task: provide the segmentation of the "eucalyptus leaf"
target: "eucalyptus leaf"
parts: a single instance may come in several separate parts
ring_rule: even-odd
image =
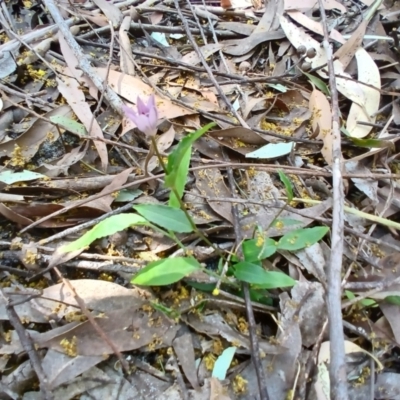
[[[230,366],[236,351],[236,347],[231,346],[225,349],[222,353],[217,359],[214,365],[212,373],[212,376],[222,381],[226,378],[226,375],[228,370]]]
[[[246,154],[246,158],[274,159],[281,157],[288,154],[293,150],[294,142],[288,142],[286,143],[270,143],[266,145],[255,151]]]
[[[302,71],[304,75],[306,75],[309,80],[322,92],[326,95],[329,96],[330,96],[330,92],[329,88],[324,81],[323,81],[319,78],[306,72]]]
[[[39,179],[46,178],[46,176],[42,174],[27,170],[19,171],[21,172],[16,172],[8,170],[9,171],[4,171],[0,173],[0,181],[8,185],[18,182],[22,182],[34,180]]]
[[[88,136],[87,131],[83,124],[80,123],[67,117],[61,115],[57,115],[55,116],[51,116],[50,119],[52,122],[57,124],[71,133],[83,138]]]
[[[128,202],[132,201],[138,197],[144,192],[139,189],[124,189],[120,191],[119,191],[118,195],[114,201],[115,202]]]

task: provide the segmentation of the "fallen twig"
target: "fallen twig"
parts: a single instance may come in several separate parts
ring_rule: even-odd
[[[329,85],[331,92],[332,116],[332,130],[331,135],[333,135],[332,148],[332,156],[333,160],[332,169],[333,202],[331,240],[331,252],[327,275],[328,288],[327,295],[327,307],[329,323],[330,351],[330,391],[332,400],[347,400],[348,398],[346,367],[343,329],[341,307],[341,278],[343,251],[344,219],[344,197],[342,169],[341,134],[340,129],[338,95],[336,84],[336,79],[334,69],[332,49],[329,43],[329,35],[323,1],[319,0],[319,5],[324,35],[323,45],[326,52],[329,72]]]
[[[24,349],[27,353],[29,357],[32,366],[35,371],[40,383],[40,390],[44,400],[53,400],[54,398],[49,386],[47,377],[43,369],[39,355],[29,334],[26,330],[22,324],[20,319],[13,306],[11,305],[10,300],[4,293],[2,288],[0,288],[0,294],[3,298],[6,304],[5,306],[6,310],[10,323],[14,328],[17,333],[21,343]]]
[[[123,115],[122,107],[123,103],[117,94],[110,88],[108,84],[104,84],[103,80],[94,71],[87,59],[86,55],[82,51],[71,32],[66,24],[64,19],[58,9],[53,0],[44,0],[44,4],[48,9],[53,18],[78,61],[81,69],[92,81],[100,93],[104,90],[104,96],[113,108],[116,111],[121,115]]]

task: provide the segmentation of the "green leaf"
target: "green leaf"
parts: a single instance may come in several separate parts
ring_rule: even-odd
[[[148,221],[142,217],[136,214],[119,214],[110,217],[102,221],[91,229],[78,239],[61,248],[61,252],[69,252],[73,251],[78,250],[87,246],[97,239],[107,236],[109,236],[117,232],[124,230],[133,225],[149,225]]]
[[[252,263],[245,261],[237,263],[234,267],[234,274],[236,278],[245,282],[256,285],[261,288],[268,289],[285,287],[289,287],[294,285],[296,281],[291,278],[287,275],[281,272],[273,271],[266,271],[258,264]]]
[[[267,283],[260,283],[255,286],[261,289],[274,289],[279,288],[290,287],[295,285],[296,281],[286,274],[282,272],[276,271],[265,271],[266,273],[267,279]]]
[[[120,191],[119,191],[118,195],[114,201],[115,202],[128,202],[132,201],[143,193],[144,192],[139,189],[124,189]]]
[[[131,281],[130,283],[147,286],[155,286],[168,285],[176,282],[193,272],[202,269],[201,265],[192,257],[178,257],[174,258],[169,258],[149,263],[146,267],[139,271],[139,272]]]
[[[153,223],[165,229],[180,233],[189,233],[193,231],[192,227],[184,212],[180,209],[174,208],[169,206],[156,204],[141,204],[133,206],[136,211],[148,220]]]
[[[189,285],[198,290],[206,292],[212,292],[216,287],[216,283],[203,283],[194,281],[186,280],[185,282]]]
[[[288,200],[288,202],[291,202],[294,196],[293,195],[293,190],[291,182],[287,175],[281,170],[278,170],[278,172],[280,179],[285,186],[286,191]]]
[[[51,116],[50,119],[52,122],[57,124],[68,131],[82,138],[84,138],[88,136],[87,131],[83,124],[80,123],[67,117],[61,115],[57,115],[55,116]]]
[[[245,240],[242,244],[242,248],[243,252],[244,260],[250,262],[259,261],[269,257],[276,252],[277,246],[275,240],[268,238],[262,237],[258,237],[260,238]]]
[[[368,307],[373,306],[377,304],[375,300],[366,298],[360,300],[356,303],[364,307]],[[356,298],[355,294],[352,292],[348,290],[345,290],[345,293],[348,298],[348,299],[352,300]]]
[[[345,290],[345,293],[347,297],[349,300],[353,300],[355,298],[355,294],[351,291],[349,290]]]
[[[214,122],[208,124],[202,128],[188,135],[181,140],[177,147],[168,157],[168,162],[166,167],[167,173],[165,179],[165,186],[170,188],[172,187],[176,187],[176,182],[178,178],[180,165],[186,155],[187,151],[191,147],[193,143],[210,129],[216,125]]]
[[[327,227],[316,227],[312,228],[307,228],[295,230],[290,232],[282,237],[279,241],[277,247],[281,250],[287,250],[292,251],[299,250],[312,245],[316,243],[323,238],[330,228]]]
[[[281,92],[282,93],[286,93],[288,90],[289,89],[285,86],[281,84],[277,84],[267,83],[266,85],[269,87],[274,88],[276,90]]]
[[[226,375],[228,370],[230,366],[237,348],[235,347],[227,347],[217,359],[214,365],[214,367],[212,373],[212,377],[214,377],[222,381],[226,378]]]
[[[348,137],[353,143],[359,147],[368,148],[389,148],[393,149],[394,147],[394,143],[389,140],[369,139],[361,139],[352,137]]]
[[[46,178],[46,175],[27,170],[24,170],[20,172],[8,171],[4,171],[0,173],[0,181],[5,183],[6,184],[12,184],[17,182],[21,182],[39,179],[44,178]]]
[[[330,92],[329,88],[324,81],[323,81],[319,78],[306,72],[302,71],[304,75],[306,75],[309,80],[322,92],[326,95],[330,96]]]
[[[384,300],[389,303],[391,304],[398,305],[400,306],[400,296],[392,295],[388,296],[386,296]]]
[[[150,301],[151,306],[156,310],[162,313],[168,317],[173,319],[178,318],[180,317],[180,313],[178,310],[171,308],[170,308],[159,302],[155,301]]]
[[[187,179],[189,168],[190,163],[192,146],[190,146],[184,155],[176,173],[175,188],[179,195],[181,199],[182,198]],[[170,194],[169,203],[169,207],[180,208],[180,203],[173,191],[171,191]]]
[[[292,151],[295,142],[288,142],[286,143],[270,143],[250,153],[246,154],[245,158],[253,158],[272,159],[281,157],[288,154]]]

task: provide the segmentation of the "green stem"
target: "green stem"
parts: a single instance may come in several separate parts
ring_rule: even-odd
[[[171,190],[174,194],[178,201],[182,210],[185,214],[193,230],[201,239],[215,250],[219,256],[223,257],[224,253],[208,239],[198,228],[189,214],[183,201],[179,195],[175,187],[172,187]],[[151,141],[156,155],[165,174],[167,175],[167,170],[162,158],[158,150],[157,143],[155,137],[151,137]]]

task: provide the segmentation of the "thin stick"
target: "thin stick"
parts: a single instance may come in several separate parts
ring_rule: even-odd
[[[44,3],[55,21],[69,46],[77,59],[79,63],[79,66],[86,75],[91,79],[93,83],[101,93],[103,90],[103,81],[93,69],[90,64],[86,56],[78,44],[65,22],[59,10],[53,0],[44,0]],[[123,103],[116,93],[106,83],[104,93],[105,97],[113,108],[116,111],[121,115],[123,115],[122,107]]]
[[[17,313],[14,308],[10,303],[10,299],[6,295],[0,287],[0,293],[3,298],[5,302],[5,306],[8,317],[11,324],[15,329],[18,335],[20,341],[24,349],[28,355],[32,366],[35,371],[40,383],[40,388],[41,394],[45,400],[53,400],[54,398],[49,386],[47,377],[44,371],[42,366],[42,362],[31,338],[29,334],[24,327]]]
[[[330,391],[332,400],[348,400],[348,395],[345,354],[343,324],[342,322],[341,301],[341,277],[343,253],[344,209],[344,196],[342,170],[341,135],[340,128],[338,94],[336,84],[336,79],[334,69],[332,49],[329,43],[329,36],[323,0],[319,0],[319,5],[324,33],[323,45],[326,52],[329,72],[329,86],[331,91],[332,115],[332,133],[333,137],[332,150],[333,161],[332,168],[333,203],[332,217],[331,244],[331,253],[327,277],[328,284],[327,299],[327,306],[329,322],[330,350]]]

